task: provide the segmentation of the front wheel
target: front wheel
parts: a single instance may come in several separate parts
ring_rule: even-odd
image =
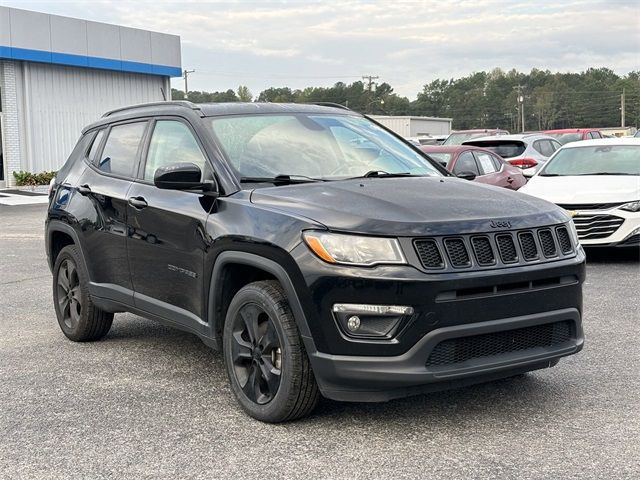
[[[234,297],[227,312],[223,335],[224,359],[232,390],[243,409],[251,416],[262,421],[274,423],[296,419],[309,414],[315,407],[320,396],[309,361],[284,292],[277,281],[259,281],[243,287]]]

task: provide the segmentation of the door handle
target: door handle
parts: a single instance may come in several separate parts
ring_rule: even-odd
[[[132,197],[128,199],[128,204],[137,209],[142,209],[148,206],[148,204],[144,198],[139,196],[140,197]]]
[[[77,191],[82,195],[87,195],[91,193],[91,189],[88,184],[85,184],[77,187]]]

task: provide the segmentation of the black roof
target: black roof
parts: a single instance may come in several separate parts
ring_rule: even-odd
[[[206,103],[198,104],[186,101],[166,101],[140,104],[120,108],[106,112],[101,119],[84,128],[83,132],[117,120],[127,119],[142,116],[165,115],[179,112],[184,109],[188,109],[202,117],[209,117],[233,115],[257,114],[292,113],[328,114],[342,114],[361,115],[339,105],[334,106],[300,103],[271,103],[249,102]]]

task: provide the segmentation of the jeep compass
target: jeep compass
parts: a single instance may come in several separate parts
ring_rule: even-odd
[[[561,357],[578,352],[584,343],[581,320],[585,257],[566,211],[541,199],[453,177],[428,156],[372,120],[347,109],[323,105],[242,103],[197,105],[186,102],[165,102],[118,109],[85,128],[72,154],[52,182],[46,226],[46,250],[53,277],[54,306],[60,328],[69,339],[80,342],[100,339],[109,332],[115,312],[131,312],[195,334],[210,347],[221,350],[232,390],[242,408],[253,417],[266,422],[280,422],[308,415],[322,396],[335,400],[374,402],[497,379],[556,365]]]

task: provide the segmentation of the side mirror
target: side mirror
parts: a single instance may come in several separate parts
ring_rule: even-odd
[[[472,172],[468,171],[464,171],[457,174],[455,175],[459,178],[460,178],[471,181],[475,179],[476,178],[476,174]]]
[[[177,163],[167,166],[158,168],[155,173],[154,178],[154,185],[159,189],[182,190],[196,190],[211,191],[213,186],[211,182],[201,182],[202,174],[201,169],[196,165],[192,163]]]

